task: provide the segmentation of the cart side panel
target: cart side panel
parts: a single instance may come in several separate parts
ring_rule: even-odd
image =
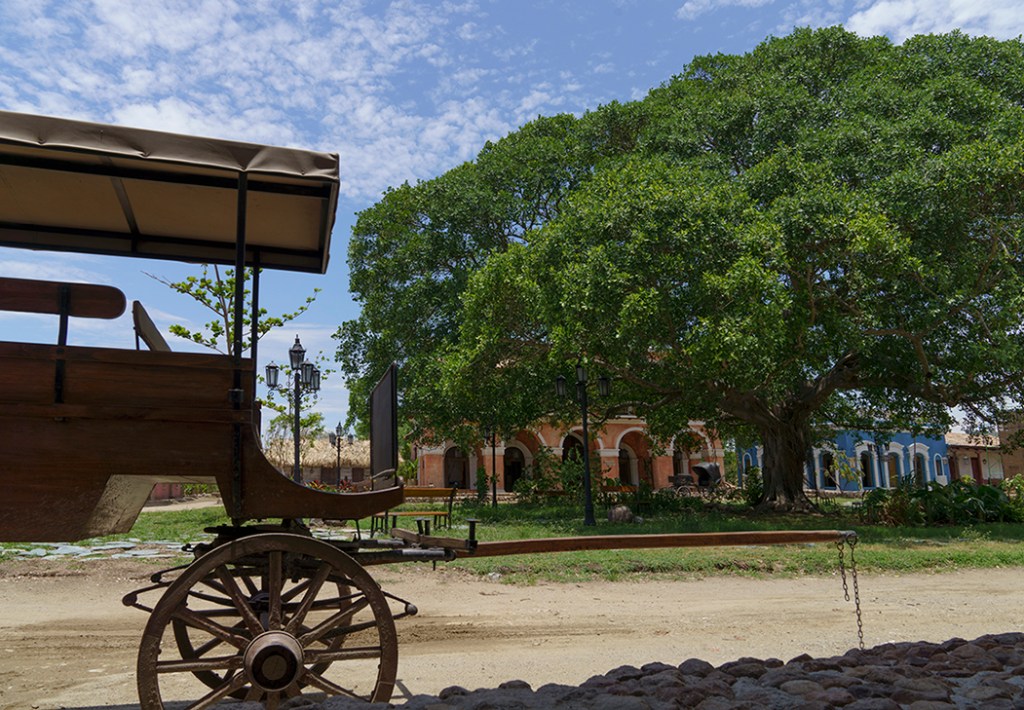
[[[0,541],[69,541],[127,531],[138,515],[153,485],[163,481],[217,483],[228,511],[236,510],[232,495],[234,429],[237,425],[242,437],[242,518],[306,518],[350,519],[366,517],[401,503],[401,487],[362,493],[329,494],[293,483],[268,462],[261,451],[250,408],[233,409],[228,395],[234,378],[231,357],[213,355],[122,350],[0,342],[0,519]],[[246,402],[252,402],[251,377],[244,376]],[[252,364],[246,359],[242,368],[248,372]]]
[[[136,518],[154,484],[163,481],[230,482],[233,422],[248,426],[250,411],[236,412],[227,404],[232,375],[229,358],[208,355],[157,353],[0,342],[0,479],[0,539],[10,541],[69,541],[127,531]],[[63,370],[64,403],[55,401],[55,372]]]
[[[243,450],[244,466],[242,512],[245,518],[265,518],[272,517],[291,518],[362,519],[396,506],[404,501],[403,487],[398,486],[375,491],[336,494],[312,489],[294,482],[269,463],[261,451],[253,431],[250,427],[243,434]],[[229,487],[221,483],[220,488],[226,504]]]

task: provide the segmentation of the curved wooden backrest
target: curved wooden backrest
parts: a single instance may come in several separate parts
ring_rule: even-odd
[[[122,315],[126,308],[126,298],[120,290],[113,287],[93,284],[73,283],[0,277],[0,310],[73,316],[90,318],[113,319]]]
[[[139,301],[134,300],[132,306],[133,323],[136,335],[136,348],[139,349],[139,341],[144,342],[150,351],[170,352],[171,348]]]

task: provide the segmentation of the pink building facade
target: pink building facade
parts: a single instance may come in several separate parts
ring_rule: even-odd
[[[624,417],[607,421],[599,428],[591,425],[590,457],[595,470],[600,470],[602,478],[618,480],[625,485],[637,485],[643,481],[656,489],[672,485],[672,476],[692,475],[692,466],[702,462],[723,464],[724,450],[720,441],[707,432],[702,422],[692,421],[668,442],[657,445],[648,434],[644,420],[634,417]],[[520,431],[513,439],[498,441],[493,450],[489,443],[484,443],[468,454],[449,441],[435,447],[417,447],[415,453],[417,464],[417,485],[440,487],[454,485],[468,490],[476,487],[477,471],[482,470],[489,475],[493,467],[498,476],[497,490],[511,492],[518,479],[531,476],[534,463],[545,450],[557,459],[581,455],[583,444],[582,428],[579,423],[569,428],[558,428],[544,423],[534,428]]]

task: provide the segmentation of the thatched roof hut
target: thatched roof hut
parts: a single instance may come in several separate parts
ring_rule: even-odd
[[[300,453],[302,468],[336,468],[338,464],[338,451],[327,438],[303,441]],[[356,440],[350,445],[343,438],[340,449],[340,468],[345,469],[368,469],[370,464],[370,448],[368,440]],[[290,470],[294,464],[294,441],[290,439],[274,439],[267,443],[264,452],[268,460],[277,467],[283,470]]]

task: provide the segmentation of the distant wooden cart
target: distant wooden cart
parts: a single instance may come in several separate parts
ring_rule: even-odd
[[[313,537],[302,518],[365,519],[402,503],[404,490],[389,472],[397,462],[396,369],[386,372],[371,399],[371,466],[377,490],[335,494],[306,488],[281,475],[264,457],[258,437],[259,407],[256,398],[256,337],[247,354],[242,348],[245,296],[240,278],[234,297],[234,338],[230,356],[170,352],[140,304],[133,305],[137,335],[153,349],[127,350],[69,345],[68,331],[85,318],[118,318],[127,308],[120,290],[106,285],[0,278],[0,309],[54,315],[56,335],[51,343],[0,342],[0,539],[7,541],[69,541],[129,531],[156,482],[215,483],[233,524],[216,529],[214,542],[197,546],[192,564],[154,574],[152,585],[127,596],[124,603],[150,612],[136,664],[140,702],[146,710],[162,709],[166,700],[189,700],[191,708],[208,708],[228,697],[259,701],[268,709],[308,690],[384,702],[391,696],[397,673],[396,619],[417,612],[414,606],[383,591],[366,570],[381,563],[451,560],[457,556],[530,553],[575,549],[849,540],[853,534],[836,531],[728,536],[630,536],[478,544],[472,525],[465,540],[392,530],[388,539],[322,540]],[[0,112],[0,246],[231,265],[254,270],[250,319],[254,332],[259,317],[259,269],[325,272],[338,194],[339,171],[337,155]]]

